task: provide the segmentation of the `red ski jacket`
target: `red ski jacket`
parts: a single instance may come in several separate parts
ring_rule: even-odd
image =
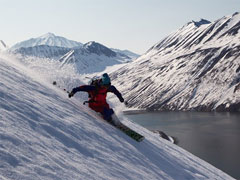
[[[109,105],[106,100],[107,94],[108,92],[112,92],[113,93],[119,98],[120,102],[124,102],[124,100],[120,92],[112,85],[108,87],[101,86],[97,87],[93,85],[84,85],[73,89],[72,91],[74,94],[79,91],[81,91],[88,92],[89,96],[89,102],[88,100],[89,106],[89,107],[97,112],[103,112],[104,108],[105,108],[109,109]]]

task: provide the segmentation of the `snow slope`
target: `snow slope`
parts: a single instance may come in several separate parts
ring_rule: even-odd
[[[128,101],[130,107],[135,108],[153,110],[174,110],[221,111],[240,111],[240,18],[240,12],[235,14],[221,18],[211,23],[205,19],[198,22],[192,21],[169,35],[151,48],[143,55],[136,60],[112,74],[112,78],[117,80],[113,82],[118,85]]]
[[[0,54],[0,142],[0,179],[16,179],[33,180],[42,179],[46,180],[51,179],[150,179],[220,179],[229,180],[233,178],[207,163],[182,149],[162,139],[145,129],[121,117],[122,121],[143,134],[147,138],[139,144],[105,122],[95,113],[82,104],[83,98],[77,95],[72,99],[68,99],[67,95],[64,91],[52,86],[49,82],[52,77],[48,77],[48,75],[54,75],[60,79],[62,78],[74,83],[74,79],[67,79],[68,75],[73,78],[77,76],[69,71],[52,70],[52,72],[47,71],[53,64],[49,63],[45,71],[43,67],[31,67],[34,69],[29,69],[12,56]]]

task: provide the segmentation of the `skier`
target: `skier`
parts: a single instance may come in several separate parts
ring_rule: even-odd
[[[111,81],[110,78],[107,73],[104,73],[100,79],[96,80],[90,85],[83,85],[79,87],[73,88],[72,90],[69,94],[69,98],[71,98],[75,93],[79,91],[88,92],[89,96],[89,100],[83,103],[89,103],[89,107],[95,111],[101,113],[101,114],[105,120],[110,121],[112,121],[112,116],[114,113],[113,109],[110,108],[109,105],[106,100],[107,94],[108,92],[112,92],[113,93],[119,98],[120,102],[124,103],[124,100],[121,94],[116,88],[115,86],[111,85]]]

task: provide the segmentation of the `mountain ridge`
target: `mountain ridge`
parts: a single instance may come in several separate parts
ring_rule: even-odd
[[[200,26],[193,26],[189,24],[183,26],[153,46],[143,55],[136,60],[112,74],[113,79],[117,80],[113,82],[123,88],[121,90],[126,97],[129,107],[152,110],[180,110],[185,111],[189,110],[206,111],[240,111],[240,97],[239,93],[240,75],[239,71],[240,67],[239,62],[240,55],[239,51],[240,45],[239,41],[240,37],[240,16],[238,12],[233,15],[221,18],[209,24],[204,24]]]
[[[43,57],[49,58],[53,58],[57,59],[61,57],[58,56],[62,56],[67,53],[65,52],[68,48],[70,52],[70,50],[83,48],[89,51],[89,53],[94,53],[99,55],[104,54],[107,56],[113,56],[111,57],[117,56],[117,54],[123,57],[124,56],[127,58],[134,59],[140,55],[137,55],[137,54],[130,51],[124,50],[115,49],[106,47],[104,45],[94,41],[90,41],[84,44],[79,42],[73,41],[60,36],[56,36],[55,34],[49,32],[36,38],[33,38],[17,43],[7,50],[11,52],[29,56]],[[54,49],[58,49],[56,51],[56,57],[54,57]],[[63,48],[63,52],[59,53],[61,47]],[[47,53],[48,51],[51,52],[49,56]]]
[[[37,40],[35,39],[34,44],[28,43],[29,46],[31,45],[32,47],[20,47],[25,44],[19,43],[19,47],[16,49],[12,48],[11,47],[10,52],[14,54],[18,54],[24,58],[29,57],[32,59],[33,57],[52,59],[61,62],[61,68],[64,68],[64,66],[72,66],[73,70],[79,73],[91,73],[104,71],[107,67],[115,65],[129,62],[133,59],[135,59],[137,55],[129,51],[113,50],[95,41],[91,41],[80,46],[75,46],[71,48],[64,46],[63,47],[57,46],[48,45],[48,40],[52,38],[57,38],[57,42],[59,37],[54,35],[53,33],[48,33],[41,36]],[[36,41],[40,41],[42,45],[35,45]],[[131,57],[125,55],[130,53]]]
[[[56,36],[55,34],[49,32],[36,38],[31,38],[27,40],[19,42],[14,45],[9,49],[12,51],[13,51],[20,48],[25,48],[37,46],[42,45],[54,46],[68,48],[72,48],[78,46],[82,46],[82,43],[76,41],[70,40],[66,38],[60,36]]]

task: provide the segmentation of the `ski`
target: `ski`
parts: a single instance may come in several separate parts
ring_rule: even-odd
[[[144,136],[143,136],[135,131],[131,129],[123,124],[116,126],[117,128],[130,137],[138,142],[142,142],[140,141],[144,140]]]
[[[124,133],[131,138],[138,142],[140,142],[144,140],[144,136],[138,133],[122,123],[120,121],[114,113],[112,116],[112,121],[108,122],[112,125]]]

